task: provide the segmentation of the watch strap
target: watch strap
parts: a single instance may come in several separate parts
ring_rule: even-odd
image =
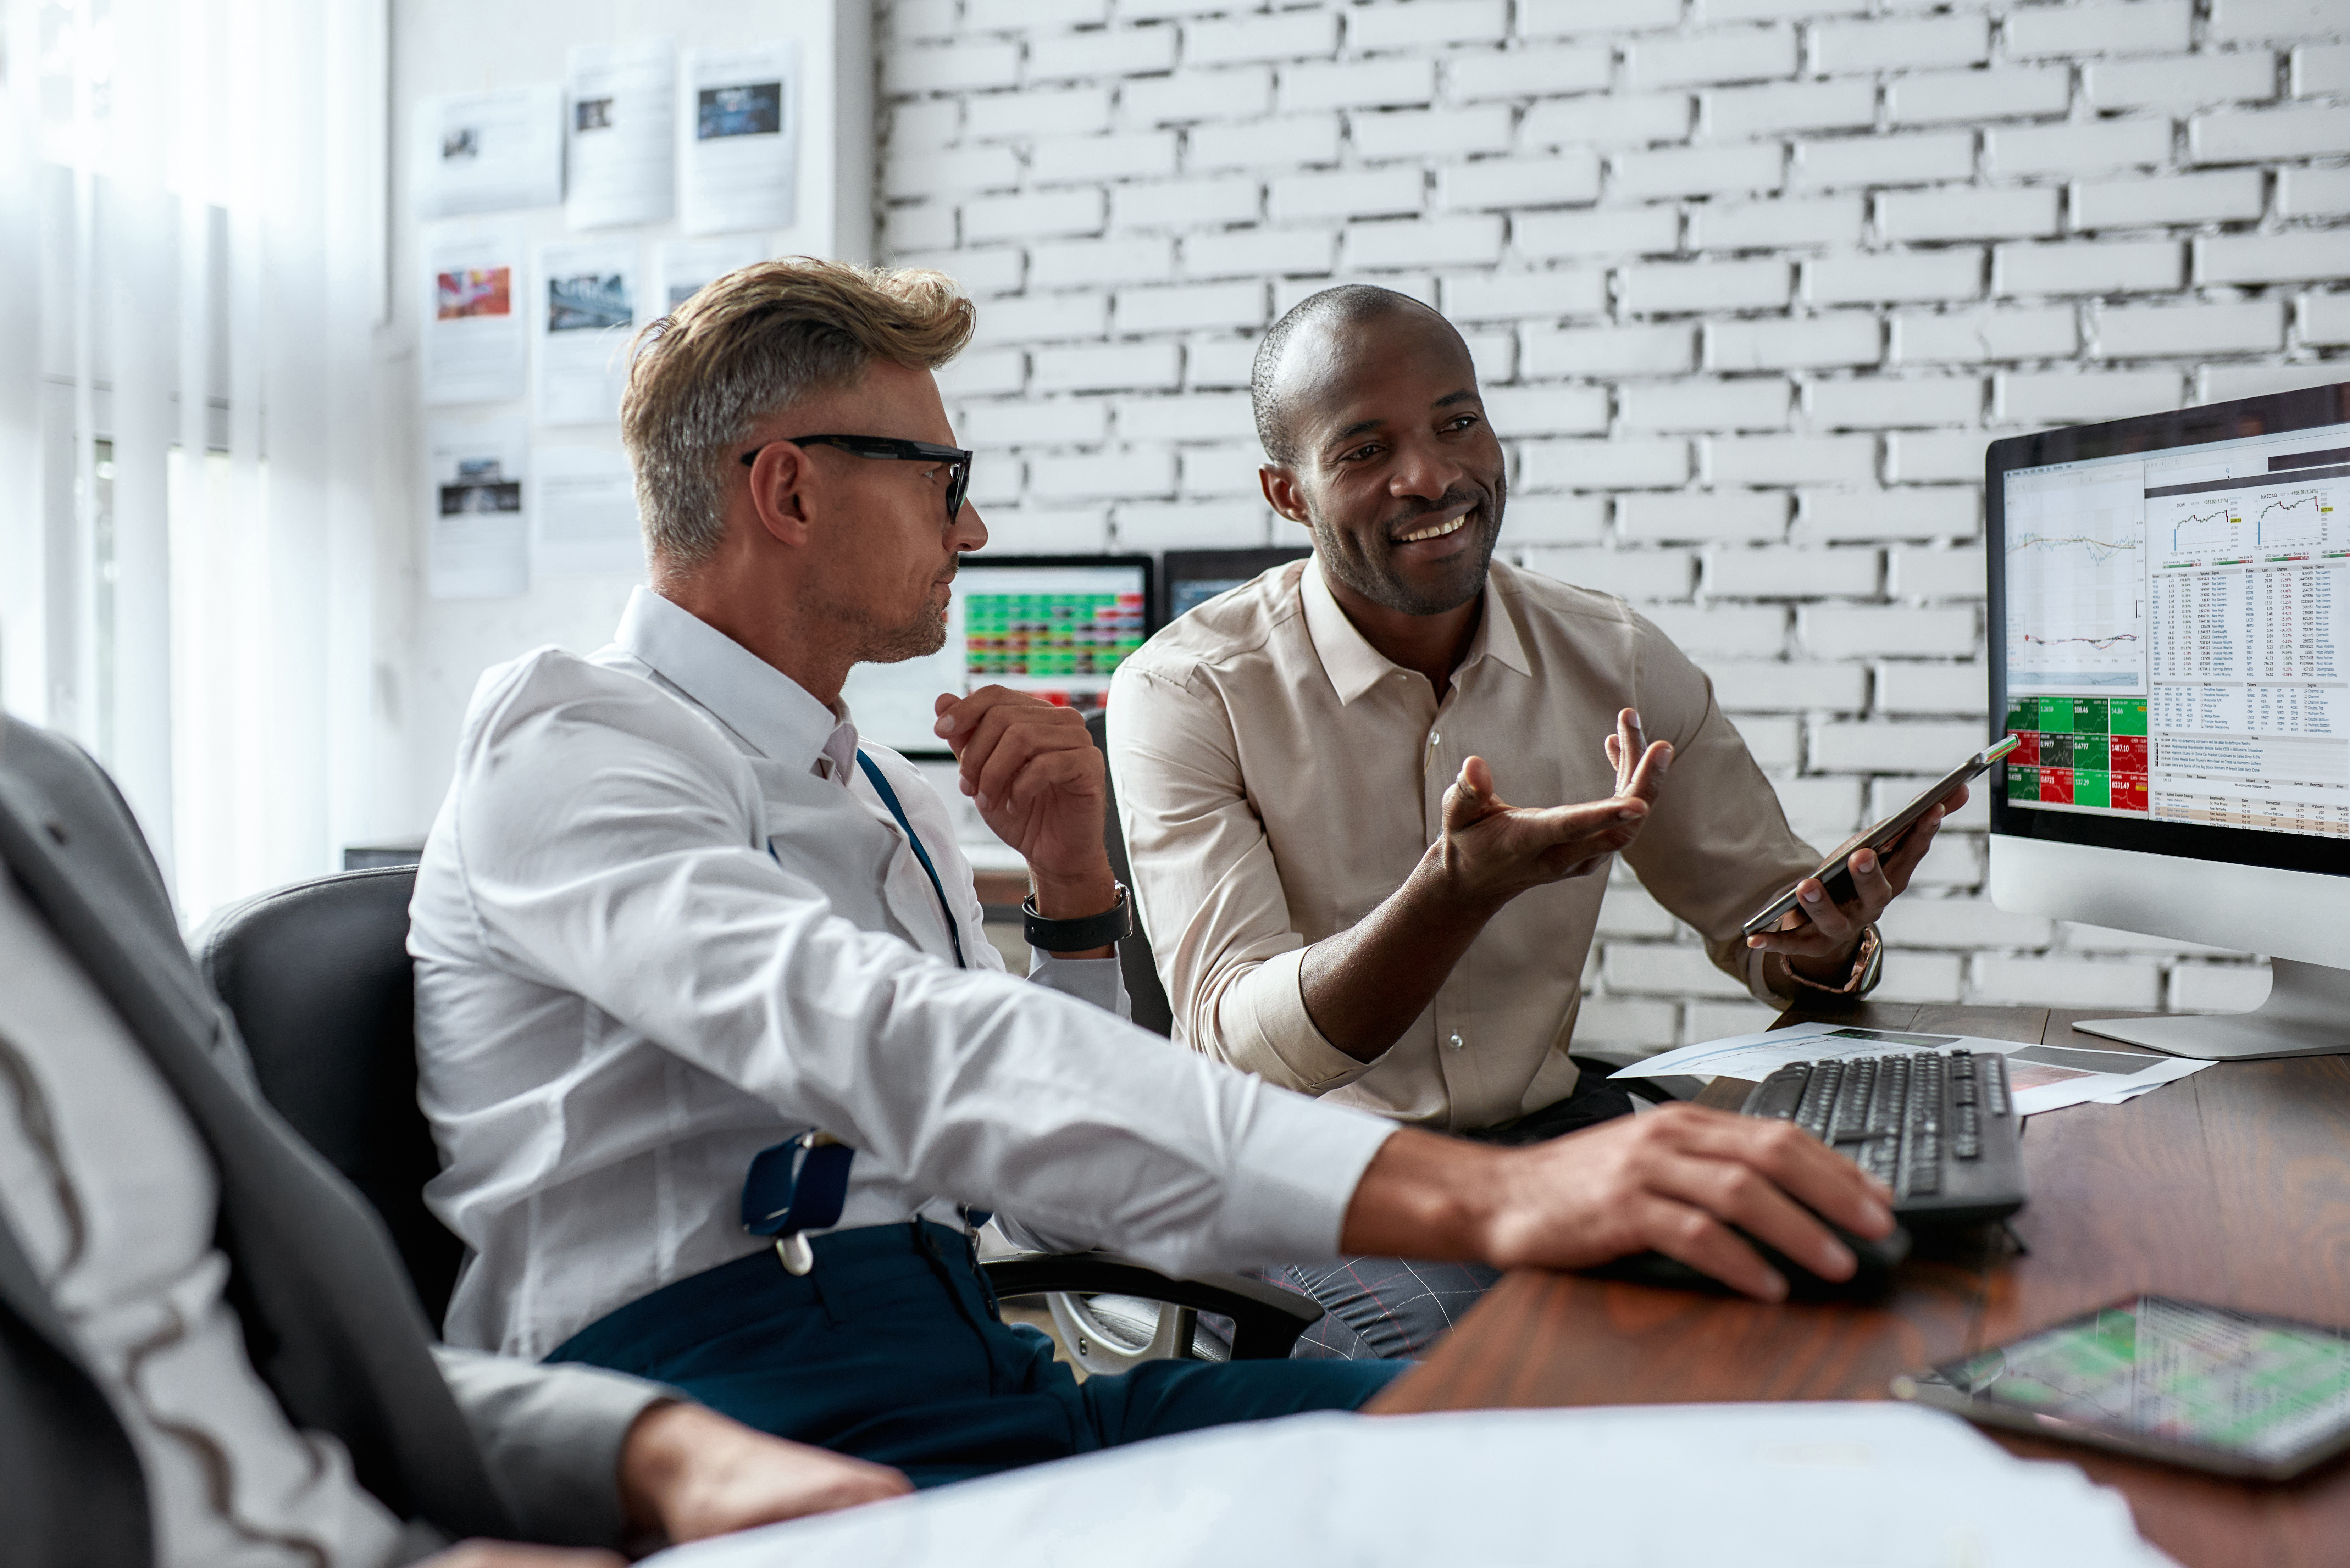
[[[1038,914],[1033,892],[1022,900],[1023,935],[1029,946],[1049,952],[1080,951],[1112,945],[1132,935],[1133,922],[1130,895],[1125,884],[1117,882],[1115,902],[1109,909],[1096,915],[1072,919],[1050,919]]]
[[[1849,973],[1842,984],[1831,984],[1806,977],[1789,964],[1786,971],[1793,984],[1825,994],[1857,996],[1866,994],[1877,983],[1882,967],[1883,946],[1877,928],[1873,923],[1865,929]]]

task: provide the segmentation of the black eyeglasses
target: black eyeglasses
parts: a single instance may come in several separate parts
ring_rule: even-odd
[[[951,526],[959,515],[966,494],[974,453],[969,450],[915,441],[868,435],[828,433],[781,439],[781,443],[801,446],[832,445],[860,458],[872,460],[940,462],[948,465],[949,476],[945,497],[947,520]],[[764,446],[741,454],[740,462],[746,467],[753,466]]]

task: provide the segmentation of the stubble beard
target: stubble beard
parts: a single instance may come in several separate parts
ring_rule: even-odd
[[[1425,587],[1407,580],[1392,568],[1390,538],[1396,524],[1382,527],[1378,543],[1362,554],[1317,517],[1311,525],[1316,552],[1328,570],[1347,588],[1382,607],[1405,615],[1432,616],[1456,609],[1482,593],[1498,537],[1504,497],[1503,487],[1498,480],[1466,525],[1479,528],[1482,536],[1475,549],[1448,564],[1441,576]],[[1458,497],[1446,497],[1420,514],[1428,516],[1457,504]]]

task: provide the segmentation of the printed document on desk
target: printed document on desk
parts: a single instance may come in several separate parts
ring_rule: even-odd
[[[2025,1116],[2085,1103],[2116,1104],[2201,1070],[2210,1063],[2129,1049],[2043,1045],[2035,1043],[1945,1033],[1878,1030],[1829,1022],[1814,1023],[1695,1044],[1638,1062],[1610,1075],[1616,1079],[1687,1075],[1709,1080],[1719,1075],[1758,1081],[1789,1063],[1960,1050],[2005,1055],[2017,1112]]]

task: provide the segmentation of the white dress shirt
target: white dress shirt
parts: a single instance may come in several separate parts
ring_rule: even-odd
[[[939,898],[867,779],[844,768],[844,718],[713,628],[639,588],[611,646],[588,659],[546,649],[484,673],[467,713],[451,790],[427,841],[411,911],[422,1101],[445,1167],[427,1199],[473,1250],[448,1314],[451,1342],[537,1356],[627,1302],[766,1246],[739,1224],[740,1184],[755,1153],[803,1129],[825,1128],[856,1148],[842,1228],[928,1219],[960,1226],[959,1203],[991,1208],[1076,1245],[1107,1241],[1170,1272],[1333,1256],[1347,1200],[1390,1126],[1357,1113],[1314,1104],[1201,1060],[1062,990],[1123,1005],[1115,961],[1041,961],[1035,985],[1003,974],[943,803],[897,753],[868,745],[946,884],[969,969],[955,969]]]
[[[107,1002],[0,867],[0,1212],[131,1440],[146,1476],[160,1568],[375,1568],[400,1546],[399,1522],[354,1480],[348,1453],[334,1437],[296,1429],[249,1362],[237,1316],[222,1296],[230,1264],[214,1244],[218,1180],[209,1155],[180,1103]]]

